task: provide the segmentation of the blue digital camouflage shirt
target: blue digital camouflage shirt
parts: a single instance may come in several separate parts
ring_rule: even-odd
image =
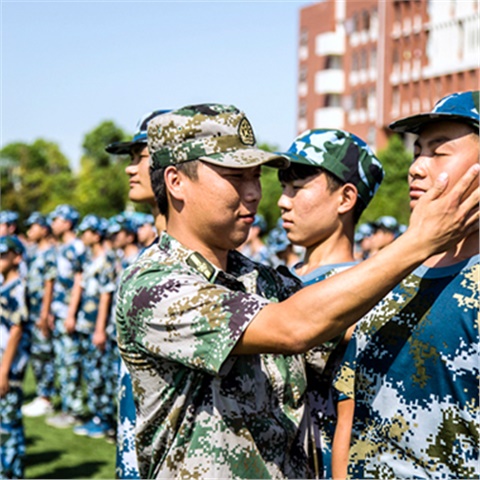
[[[332,478],[332,448],[337,419],[337,392],[331,385],[337,373],[346,348],[346,343],[342,342],[344,335],[343,333],[330,341],[313,348],[306,353],[306,366],[308,390],[308,404],[312,421],[312,431],[318,451],[318,466],[320,478]],[[304,275],[298,275],[295,270],[300,267],[301,263],[295,266],[291,271],[301,279],[304,286],[313,285],[350,268],[354,266],[359,262],[345,262],[336,264],[323,265]]]
[[[479,386],[480,370],[479,343],[479,284],[480,276],[479,255],[467,261],[449,267],[437,268],[419,267],[396,287],[359,323],[349,344],[336,387],[345,395],[355,400],[355,412],[349,463],[349,476],[356,478],[480,478],[479,442],[480,428]]]
[[[304,406],[306,386],[304,358],[300,355],[254,355],[232,356],[231,352],[246,328],[259,311],[271,301],[283,300],[300,287],[300,283],[286,272],[284,276],[270,268],[253,263],[237,252],[230,252],[228,274],[216,268],[196,253],[185,248],[164,232],[158,244],[149,249],[138,261],[126,270],[120,286],[117,315],[118,342],[122,357],[131,373],[134,396],[137,408],[136,441],[141,478],[310,478],[312,474],[307,463]]]
[[[3,356],[10,337],[10,331],[13,326],[22,326],[22,336],[9,372],[9,378],[13,385],[20,386],[23,378],[29,357],[30,347],[30,330],[28,326],[28,312],[26,302],[25,280],[19,277],[0,286],[0,364]]]
[[[76,331],[88,334],[93,333],[96,324],[100,299],[100,295],[107,293],[114,294],[116,287],[116,258],[111,250],[94,258],[89,248],[85,254],[85,259],[83,264],[82,283],[82,294],[78,313],[77,314]]]
[[[57,258],[57,276],[54,285],[54,291],[52,305],[52,312],[57,319],[66,319],[68,312],[68,308],[71,296],[71,292],[74,282],[75,274],[82,272],[82,264],[84,260],[85,248],[82,242],[78,239],[75,239],[68,243],[59,245],[56,252]]]
[[[29,305],[29,314],[33,322],[37,321],[40,314],[44,294],[45,282],[49,280],[54,280],[57,275],[57,268],[55,248],[53,246],[43,249],[34,248],[29,251],[28,262],[27,286]]]

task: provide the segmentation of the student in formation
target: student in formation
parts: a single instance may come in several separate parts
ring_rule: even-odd
[[[52,312],[54,317],[53,342],[55,357],[55,372],[61,401],[60,412],[47,418],[46,423],[57,428],[67,428],[78,424],[83,413],[83,397],[81,387],[79,341],[75,328],[76,320],[76,314],[80,301],[82,265],[84,260],[85,248],[82,242],[76,236],[75,229],[80,219],[78,211],[69,204],[60,204],[50,213],[52,232],[58,243],[56,248],[57,264],[57,276],[54,283],[54,290],[52,304]]]
[[[100,438],[113,435],[113,428],[115,416],[115,411],[113,399],[113,372],[115,363],[111,344],[108,340],[107,331],[107,326],[110,316],[112,297],[116,287],[115,258],[112,251],[106,249],[103,244],[103,240],[107,227],[107,221],[93,214],[88,214],[82,220],[77,229],[79,235],[86,248],[81,284],[81,297],[76,319],[75,329],[77,333],[80,347],[81,369],[85,391],[88,420],[82,424],[75,426],[73,430],[75,434],[88,436],[94,438]]]
[[[25,280],[20,274],[19,269],[25,249],[18,237],[14,235],[0,236],[0,273],[3,279],[0,289],[0,434],[0,478],[25,478],[25,455],[26,445],[21,408],[23,400],[23,393],[22,384],[29,355],[31,336],[30,328],[28,324],[28,312],[26,302],[26,287]]]
[[[27,287],[29,303],[29,315],[33,326],[32,335],[31,355],[30,360],[36,384],[36,396],[33,401],[23,406],[22,411],[25,416],[34,417],[53,413],[54,409],[52,402],[53,397],[56,392],[55,387],[54,351],[52,337],[53,320],[51,316],[51,305],[53,297],[54,282],[57,275],[57,265],[55,249],[51,239],[51,228],[46,216],[38,212],[34,212],[28,217],[26,224],[28,228],[27,237],[33,246],[28,252],[28,260]]]

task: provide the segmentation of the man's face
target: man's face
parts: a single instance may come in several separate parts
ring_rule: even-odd
[[[261,173],[260,167],[240,168],[227,168],[214,165],[203,162],[199,162],[196,179],[191,179],[185,176],[182,172],[178,172],[182,181],[182,194],[185,223],[189,227],[191,243],[196,243],[211,250],[226,250],[235,249],[244,242],[254,221],[261,195],[260,177]]]
[[[143,145],[139,145],[132,148],[131,155],[131,163],[126,167],[125,171],[129,177],[129,184],[130,188],[129,193],[129,199],[135,202],[142,202],[154,205],[155,201],[154,194],[151,186],[149,170],[149,158],[150,158],[147,146]]]
[[[441,121],[426,126],[420,133],[414,147],[414,158],[409,170],[410,200],[410,207],[413,209],[420,198],[433,186],[436,179],[441,172],[447,172],[449,177],[447,192],[471,166],[479,162],[479,138],[473,131],[472,127],[458,122],[448,121]],[[468,193],[474,189],[477,185],[473,185]]]
[[[339,225],[338,204],[339,189],[334,192],[329,192],[326,175],[322,173],[300,180],[295,180],[282,183],[283,192],[278,202],[282,214],[283,226],[287,233],[288,239],[294,244],[309,247],[316,245],[332,235],[335,230]]]

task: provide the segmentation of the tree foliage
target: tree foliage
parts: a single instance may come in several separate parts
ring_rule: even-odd
[[[275,227],[277,221],[281,213],[279,207],[277,206],[277,202],[282,192],[282,189],[278,179],[277,169],[265,166],[262,169],[261,183],[262,187],[262,198],[257,211],[265,218],[269,230]],[[277,146],[263,143],[258,146],[263,150],[273,152],[280,150]]]
[[[114,157],[105,151],[105,147],[111,143],[125,140],[126,136],[124,132],[111,121],[105,121],[86,135],[83,144],[84,154],[81,160],[81,166],[78,178],[78,183],[75,193],[75,203],[81,215],[92,213],[105,217],[110,217],[124,210],[128,196],[128,178],[124,171],[125,167],[125,159]]]
[[[60,151],[57,144],[39,138],[31,145],[19,142],[7,145],[0,151],[1,163],[2,210],[10,209],[19,212],[20,217],[23,221],[32,211],[50,212],[58,203],[67,203],[71,201],[75,185],[75,180],[67,159]]]
[[[412,156],[406,149],[400,137],[395,134],[390,138],[386,148],[382,150],[378,151],[377,155],[382,164],[385,171],[384,179],[375,196],[363,214],[359,223],[374,221],[379,217],[385,215],[389,215],[395,217],[401,224],[408,224],[410,214],[409,201],[408,170],[411,162]]]

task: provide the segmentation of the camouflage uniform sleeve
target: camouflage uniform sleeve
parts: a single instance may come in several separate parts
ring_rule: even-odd
[[[99,290],[101,294],[106,293],[113,293],[116,289],[115,259],[112,255],[106,255],[105,260],[99,279]]]
[[[210,374],[226,374],[227,366],[222,370],[225,361],[246,328],[255,316],[269,301],[257,295],[228,289],[220,285],[209,283],[202,277],[184,270],[165,272],[151,270],[135,276],[135,267],[123,276],[118,299],[117,327],[119,332],[119,342],[125,350],[131,344],[153,357],[167,359]]]
[[[45,257],[45,263],[44,280],[54,280],[57,276],[57,265],[56,254],[55,250],[52,248],[46,252]]]

